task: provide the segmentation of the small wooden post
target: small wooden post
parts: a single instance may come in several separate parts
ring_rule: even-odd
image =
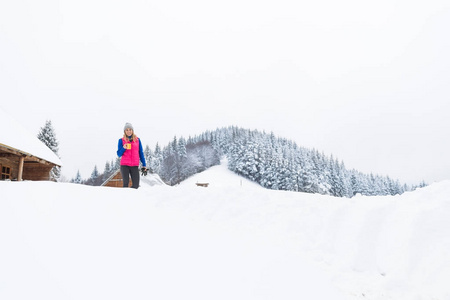
[[[22,181],[23,179],[23,173],[24,161],[25,157],[23,156],[21,156],[19,162],[18,179],[18,181]]]

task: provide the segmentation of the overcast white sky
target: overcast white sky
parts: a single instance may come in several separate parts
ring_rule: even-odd
[[[299,145],[317,149],[344,161],[347,167],[393,177],[407,183],[432,182],[450,178],[450,38],[450,1],[403,1],[327,0],[306,1],[268,0],[239,0],[217,1],[206,0],[124,1],[99,0],[73,1],[0,1],[0,106],[36,134],[48,118],[53,121],[60,144],[60,155],[65,166],[63,173],[71,179],[79,168],[84,178],[89,176],[95,164],[102,170],[106,161],[113,159],[125,122],[131,122],[144,143],[153,148],[157,142],[164,146],[176,136],[188,136],[219,127],[231,125],[266,131],[296,141]]]

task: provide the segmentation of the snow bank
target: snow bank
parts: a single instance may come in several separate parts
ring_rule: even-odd
[[[218,166],[192,177],[178,187],[156,186],[136,190],[44,182],[0,182],[0,239],[4,246],[0,247],[0,299],[332,299],[450,299],[446,281],[450,276],[450,200],[450,182],[442,182],[417,191],[394,197],[360,197],[345,199],[316,195],[266,190],[228,171],[225,166]],[[197,187],[196,181],[210,183],[209,188]]]
[[[150,174],[149,172],[149,174],[145,176],[141,176],[140,181],[140,187],[143,188],[152,187],[157,186],[166,185],[163,180],[162,180],[158,174]]]

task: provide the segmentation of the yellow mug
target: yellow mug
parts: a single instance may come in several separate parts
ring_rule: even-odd
[[[126,149],[131,149],[131,143],[126,143],[128,144],[124,144],[126,145]]]

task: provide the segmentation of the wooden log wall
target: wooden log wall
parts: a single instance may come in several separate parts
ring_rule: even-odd
[[[104,186],[113,187],[123,187],[123,182],[122,177],[120,172],[119,172],[105,184],[104,185]],[[129,187],[133,186],[132,185],[132,182],[130,178]]]
[[[52,165],[45,165],[40,163],[32,162],[26,162],[24,163],[23,176],[23,180],[44,181],[50,180],[50,172],[53,167]]]
[[[0,154],[0,166],[4,167],[8,167],[11,168],[11,180],[17,179],[18,177],[19,163],[19,159],[20,158],[16,157],[18,159],[12,159],[9,157],[1,156]],[[1,168],[0,171],[1,173]]]

